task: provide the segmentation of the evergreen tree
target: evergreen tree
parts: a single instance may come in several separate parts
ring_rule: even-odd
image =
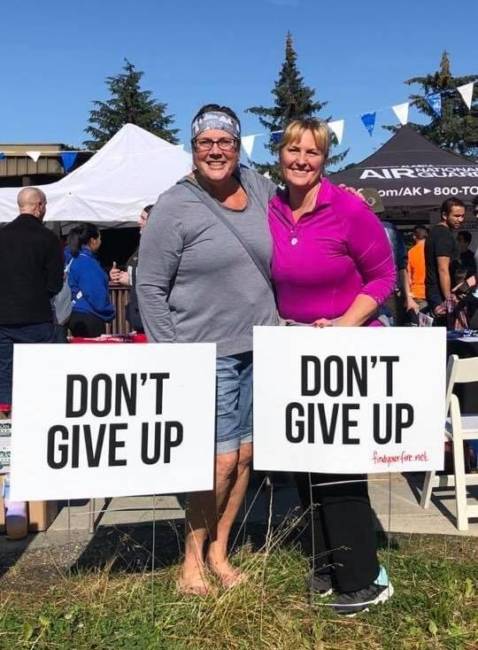
[[[297,55],[293,46],[292,36],[289,31],[286,38],[285,58],[280,71],[278,79],[275,83],[272,92],[274,99],[274,106],[270,107],[256,106],[246,109],[246,111],[257,115],[262,126],[269,131],[269,139],[266,147],[275,157],[277,154],[277,147],[280,134],[291,120],[313,118],[327,105],[326,101],[314,101],[315,90],[305,85],[297,67]],[[253,164],[262,173],[268,173],[275,182],[280,182],[281,178],[278,163],[272,164]],[[347,155],[347,150],[343,153],[330,157],[327,164],[333,164],[343,159]],[[336,137],[332,134],[331,141],[332,145],[338,144]],[[330,121],[330,117],[324,121]]]
[[[106,81],[111,97],[105,101],[93,101],[94,108],[90,111],[89,124],[84,131],[92,137],[83,143],[87,148],[95,150],[101,148],[124,124],[131,123],[143,128],[173,144],[177,144],[177,129],[171,128],[174,116],[166,114],[167,104],[156,101],[152,97],[152,92],[140,89],[140,82],[144,73],[136,69],[126,58],[122,73],[107,77]]]
[[[469,75],[455,78],[451,73],[449,55],[445,50],[442,55],[439,70],[434,73],[419,77],[414,77],[404,82],[409,85],[417,84],[422,87],[422,94],[412,94],[409,98],[411,105],[416,107],[418,111],[430,119],[429,124],[408,123],[431,141],[444,148],[456,153],[478,158],[478,84],[475,83],[471,110],[468,109],[456,87],[478,80],[478,75]],[[434,93],[441,93],[441,115],[436,114],[427,101],[426,96]],[[385,126],[389,130],[395,131],[400,127],[392,126]]]

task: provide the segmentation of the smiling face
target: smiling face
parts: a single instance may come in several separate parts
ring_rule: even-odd
[[[324,152],[318,147],[313,133],[309,130],[305,130],[302,134],[299,140],[293,141],[284,146],[281,150],[280,155],[280,162],[283,179],[287,186],[299,189],[309,190],[320,181],[321,176],[326,157]]]
[[[193,162],[198,172],[206,181],[215,185],[227,182],[232,176],[239,162],[239,148],[236,140],[226,131],[215,129],[209,129],[200,133],[193,142]],[[208,150],[206,147],[208,140],[215,140],[214,144]],[[227,143],[233,143],[232,148],[227,148]],[[222,148],[219,147],[218,140],[222,141]]]

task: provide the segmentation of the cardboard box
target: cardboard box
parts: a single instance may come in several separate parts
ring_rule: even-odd
[[[55,501],[32,501],[28,503],[29,523],[29,532],[38,532],[47,530],[58,514],[58,503]],[[0,476],[0,533],[5,533],[5,518],[4,501],[1,497],[3,493],[3,484],[4,476]]]

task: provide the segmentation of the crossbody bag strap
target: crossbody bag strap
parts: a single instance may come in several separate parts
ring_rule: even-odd
[[[218,205],[216,203],[208,194],[189,181],[182,183],[214,213],[217,218],[228,228],[241,244],[246,251],[253,262],[264,278],[269,287],[273,290],[273,288],[269,274],[249,244],[241,235],[231,222],[228,221],[221,212]]]

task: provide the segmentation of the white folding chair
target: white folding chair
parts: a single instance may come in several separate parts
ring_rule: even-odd
[[[468,530],[468,519],[472,517],[478,517],[478,505],[468,505],[467,492],[467,485],[478,485],[478,474],[465,474],[465,469],[463,445],[463,441],[478,439],[478,415],[462,415],[457,395],[453,394],[454,384],[478,382],[478,357],[462,359],[453,354],[449,359],[447,369],[446,416],[445,437],[452,442],[454,461],[454,474],[437,476],[435,472],[427,472],[423,488],[420,504],[424,509],[429,506],[433,488],[455,486],[455,491],[457,515],[457,529],[462,530]]]

